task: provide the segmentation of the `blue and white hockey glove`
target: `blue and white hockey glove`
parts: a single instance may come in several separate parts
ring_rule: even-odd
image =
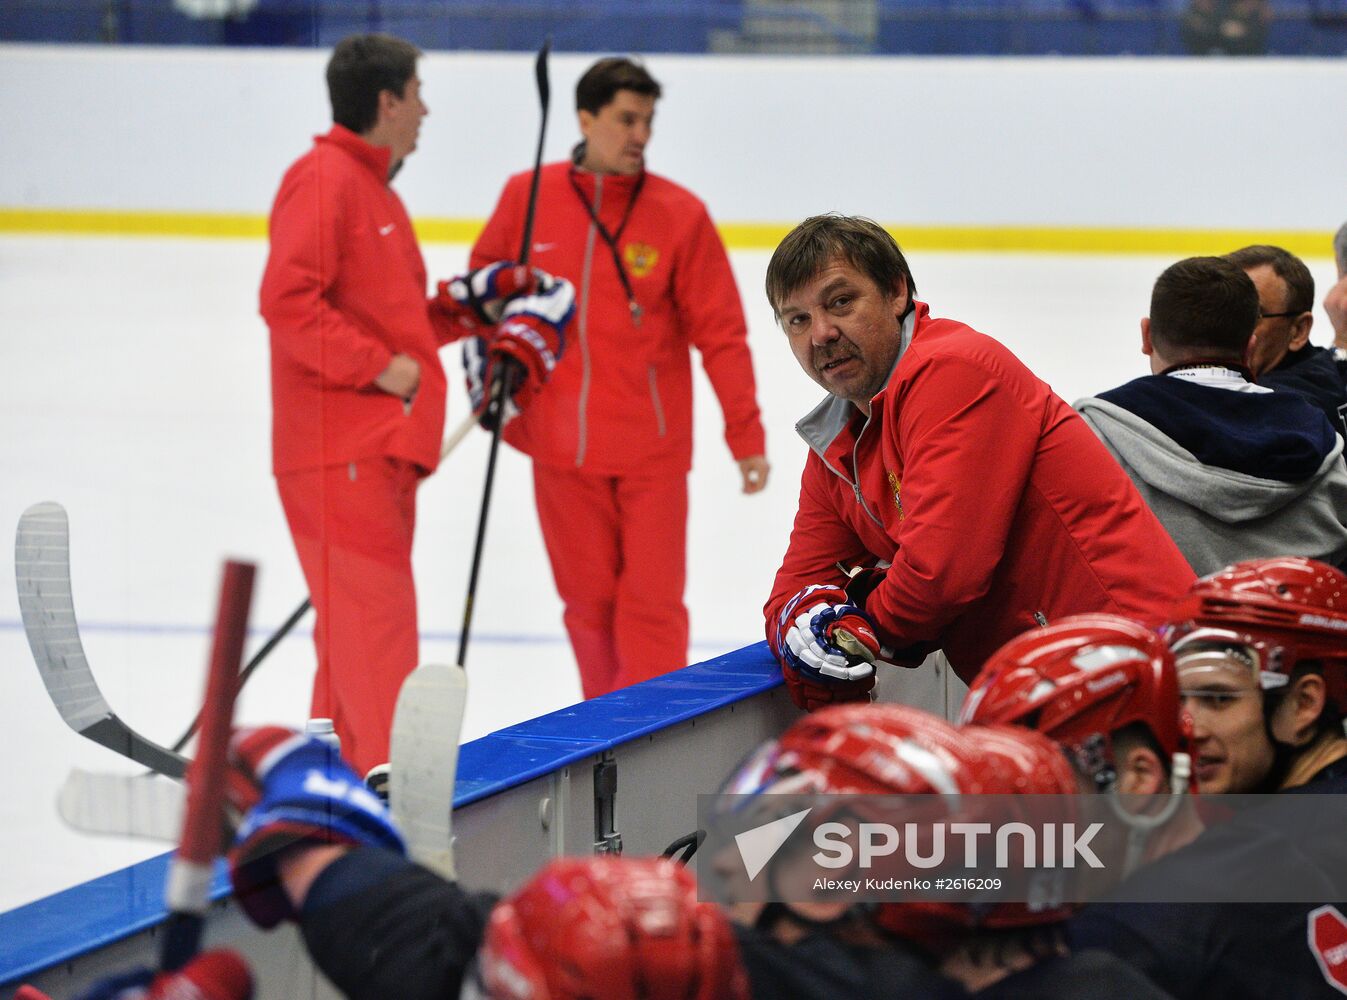
[[[437,289],[437,304],[447,315],[456,316],[464,311],[470,312],[477,323],[483,326],[493,326],[499,322],[505,305],[514,298],[530,294],[554,279],[547,273],[508,261],[500,261],[438,283]]]
[[[300,844],[344,844],[376,846],[405,854],[405,846],[383,802],[365,787],[363,782],[328,743],[285,728],[273,726],[236,731],[230,745],[230,762],[259,787],[261,799],[245,816],[230,854],[231,874],[237,900],[251,919],[265,929],[297,916],[280,883],[277,862],[282,851]]]
[[[774,645],[792,701],[800,708],[809,712],[829,704],[868,700],[875,683],[875,661],[880,654],[881,644],[876,635],[874,622],[862,608],[849,602],[843,589],[829,585],[811,585],[792,597],[783,608],[778,620]]]
[[[549,379],[564,350],[566,327],[573,317],[575,306],[574,288],[569,281],[536,271],[538,286],[534,293],[512,299],[503,307],[499,325],[491,336],[474,338],[465,343],[463,358],[469,393],[474,411],[482,415],[482,425],[489,430],[494,429],[487,410],[488,396],[496,372],[501,365],[505,365],[506,391],[503,418],[505,423],[524,410]]]

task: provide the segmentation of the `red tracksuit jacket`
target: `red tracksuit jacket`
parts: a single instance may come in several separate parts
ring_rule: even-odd
[[[546,164],[542,170],[530,263],[573,282],[577,291],[577,311],[564,354],[541,395],[503,431],[506,441],[545,465],[612,475],[668,475],[688,471],[692,455],[692,376],[688,347],[695,345],[725,415],[726,441],[736,460],[764,453],[764,441],[742,307],[726,253],[703,204],[686,189],[647,171],[617,244],[643,315],[636,326],[609,247],[597,233],[580,195],[589,201],[610,233],[618,233],[639,178],[574,171],[581,194],[570,183],[570,162]],[[471,267],[518,257],[532,171],[511,177],[472,253]]]
[[[844,582],[836,563],[848,566],[892,562],[883,582],[865,601],[885,644],[917,654],[942,647],[958,675],[968,681],[1000,644],[1041,622],[1076,613],[1103,610],[1157,624],[1194,579],[1191,568],[1126,476],[1081,418],[1002,345],[956,321],[931,318],[920,301],[903,325],[912,337],[883,390],[872,400],[869,422],[850,403],[831,397],[796,427],[812,446],[803,475],[799,509],[786,554],[765,609],[769,641],[775,641],[776,620],[787,601],[808,584]]]
[[[271,332],[273,416],[273,470],[276,474],[382,456],[398,457],[429,471],[437,466],[445,411],[446,382],[437,348],[467,332],[442,317],[427,298],[425,265],[405,208],[387,182],[390,150],[373,146],[338,124],[287,170],[274,203],[270,220],[271,249],[260,291],[260,310]],[[372,385],[395,353],[407,353],[421,364],[420,386],[409,414],[402,401]]]

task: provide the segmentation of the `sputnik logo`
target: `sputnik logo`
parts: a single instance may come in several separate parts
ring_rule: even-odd
[[[812,810],[811,807],[737,834],[734,838],[750,881],[754,880],[780,849]]]

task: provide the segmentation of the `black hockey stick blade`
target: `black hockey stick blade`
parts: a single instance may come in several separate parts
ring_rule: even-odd
[[[73,602],[69,557],[69,533],[67,513],[59,503],[45,502],[30,506],[20,518],[16,537],[15,560],[17,591],[26,636],[47,692],[63,720],[73,731],[150,769],[177,778],[185,777],[188,759],[149,740],[133,730],[110,708],[95,680],[82,647]]]
[[[551,39],[549,35],[538,53],[535,63],[535,76],[541,111],[541,120],[523,231],[519,263],[526,265],[531,255],[531,243],[540,179],[540,175],[550,102],[550,86],[548,68]]]

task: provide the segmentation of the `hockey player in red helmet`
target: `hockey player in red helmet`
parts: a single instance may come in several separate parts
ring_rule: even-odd
[[[560,858],[546,865],[521,889],[493,909],[476,962],[476,980],[482,996],[497,1000],[580,1000],[604,997],[650,1000],[748,1000],[748,984],[731,927],[724,913],[711,902],[698,902],[695,879],[683,866],[665,859],[608,857]]]
[[[704,1000],[789,997],[793,1000],[877,1000],[891,996],[894,982],[909,983],[926,1000],[961,997],[922,960],[889,952],[857,953],[835,940],[813,940],[793,946],[750,928],[732,927],[723,912],[696,899],[687,870],[663,859],[602,858],[560,859],[543,868],[522,890],[502,901],[492,894],[472,893],[409,861],[385,806],[324,743],[278,726],[235,733],[230,761],[257,786],[258,800],[247,812],[230,857],[236,902],[249,918],[265,928],[287,919],[299,924],[313,963],[351,1000],[456,1000],[460,998],[555,1000],[584,997],[590,1000]]]
[[[1011,727],[955,727],[936,716],[901,704],[854,705],[829,707],[804,718],[748,760],[723,789],[730,794],[797,792],[940,795],[952,798],[984,794],[1075,794],[1080,788],[1077,777],[1057,745],[1036,733]],[[1100,998],[1159,998],[1165,995],[1109,956],[1098,953],[1069,955],[1064,941],[1064,922],[1075,909],[1071,904],[1007,902],[984,905],[936,901],[867,904],[833,902],[744,905],[735,914],[745,920],[757,910],[757,923],[785,936],[802,935],[810,928],[829,927],[831,932],[899,950],[916,948],[950,981],[979,997],[1070,996]],[[894,983],[893,996],[926,994],[904,992],[906,984]],[[780,850],[772,862],[792,863]],[[730,863],[721,857],[716,868],[723,873]]]
[[[1302,557],[1246,560],[1195,582],[1165,633],[1174,653],[1183,703],[1192,718],[1196,777],[1203,792],[1282,792],[1241,799],[1232,819],[1213,825],[1190,844],[1140,871],[1120,888],[1130,901],[1173,899],[1176,886],[1198,902],[1182,906],[1105,901],[1088,905],[1071,926],[1073,941],[1105,948],[1137,967],[1179,998],[1257,1000],[1269,997],[1342,996],[1347,987],[1340,946],[1347,933],[1347,837],[1347,743],[1342,734],[1343,682],[1347,674],[1347,576],[1328,566]],[[1261,879],[1263,902],[1232,905],[1226,900]]]
[[[1201,825],[1183,805],[1191,774],[1186,721],[1181,715],[1174,661],[1163,639],[1152,630],[1123,617],[1103,613],[1071,616],[1014,638],[993,654],[971,686],[959,716],[962,723],[1022,725],[1039,731],[1060,744],[1098,791],[1114,795],[1109,801],[1130,830],[1125,870],[1133,870],[1145,859],[1160,856],[1197,836]]]
[[[1193,718],[1197,777],[1200,790],[1210,793],[1270,791],[1332,781],[1347,783],[1347,739],[1342,728],[1347,709],[1347,574],[1303,556],[1244,561],[1197,581],[1176,612],[1167,636],[1177,662],[1184,703]]]

